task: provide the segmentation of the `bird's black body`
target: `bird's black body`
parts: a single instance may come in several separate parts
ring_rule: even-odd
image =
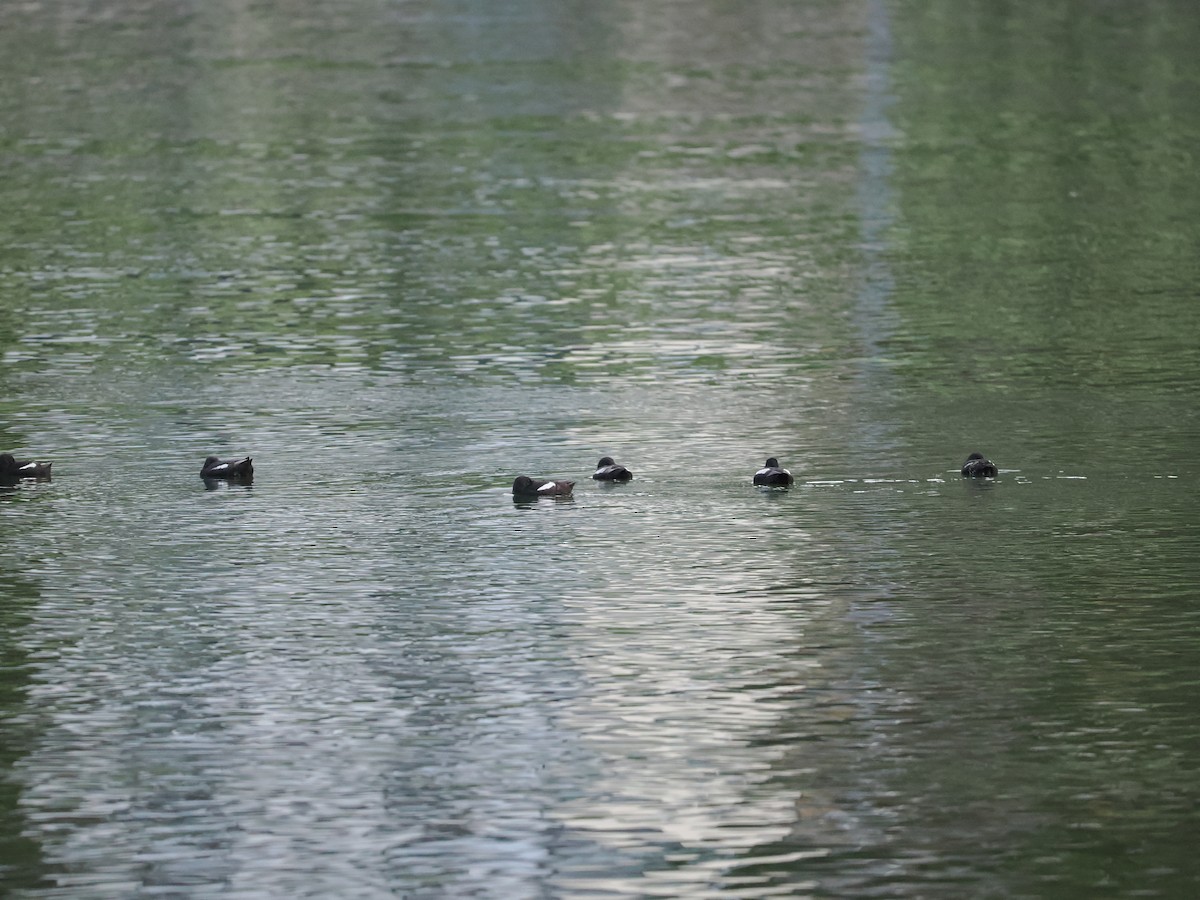
[[[771,457],[766,459],[764,467],[754,473],[753,480],[754,485],[773,486],[789,486],[793,483],[794,479],[790,471],[780,466],[777,458]]]
[[[530,498],[542,496],[564,496],[571,495],[575,481],[538,479],[523,475],[514,480],[512,490],[513,496],[519,498]]]
[[[612,457],[606,456],[600,459],[592,478],[596,480],[607,481],[630,481],[633,477],[632,472],[624,466],[615,463]]]
[[[994,463],[979,453],[971,453],[961,468],[961,474],[965,477],[997,477],[998,470]]]
[[[248,480],[252,478],[254,470],[251,457],[246,457],[234,460],[221,460],[215,456],[209,456],[205,460],[200,473],[202,478],[211,479],[231,479]]]
[[[26,478],[47,479],[51,478],[51,469],[52,463],[39,463],[35,461],[23,460],[16,460],[11,454],[3,453],[0,457],[0,479],[11,481]]]

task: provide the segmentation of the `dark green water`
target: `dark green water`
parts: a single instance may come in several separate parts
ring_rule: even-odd
[[[1190,457],[1200,435],[1200,54],[1200,13],[1181,2],[621,2],[63,3],[0,6],[0,451],[54,459],[55,480],[0,490],[0,885],[13,897],[1194,897],[1199,890],[1200,493]],[[208,490],[196,472],[208,453],[254,454],[255,484]],[[507,488],[518,473],[578,479],[573,500],[514,503]],[[792,491],[758,491],[749,476],[773,453],[798,476]],[[635,469],[629,485],[598,485],[587,476],[604,453]],[[965,482],[956,469],[977,448],[1000,464],[997,480]]]

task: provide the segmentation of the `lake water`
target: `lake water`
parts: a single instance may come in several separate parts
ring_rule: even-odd
[[[1192,897],[1200,893],[1200,562],[1200,489],[1191,456],[1200,439],[1200,18],[1188,2],[1008,4],[915,0],[479,3],[445,0],[201,4],[33,2],[0,6],[0,451],[54,460],[54,480],[0,488],[0,891],[17,898]],[[254,455],[254,484],[206,486],[197,473],[205,455]],[[514,502],[509,485],[518,473],[578,480],[573,499]],[[754,489],[749,477],[772,454],[797,475],[792,490]],[[602,454],[631,466],[633,482],[603,486],[588,477]],[[963,480],[957,468],[976,449],[1000,465],[996,480]]]

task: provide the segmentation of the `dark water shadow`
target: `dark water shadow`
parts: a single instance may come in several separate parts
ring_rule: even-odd
[[[237,489],[250,490],[253,486],[253,476],[245,477],[221,479],[217,478],[202,478],[205,491],[233,490]]]
[[[52,481],[50,477],[34,479],[0,479],[0,499],[12,499],[22,494],[38,490],[39,487]]]
[[[31,620],[31,611],[39,601],[40,591],[36,582],[21,574],[0,571],[0,719],[4,724],[0,731],[0,884],[9,890],[31,889],[43,885],[48,874],[41,844],[27,835],[35,833],[22,808],[23,784],[12,776],[14,769],[30,752],[36,738],[36,720],[29,705],[29,692],[33,664],[23,639]]]
[[[512,499],[514,506],[520,509],[531,509],[538,508],[548,501],[551,505],[574,505],[576,499],[574,495],[542,496],[517,496],[513,495]]]

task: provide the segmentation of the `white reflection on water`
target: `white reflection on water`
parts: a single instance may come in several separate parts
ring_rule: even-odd
[[[975,485],[939,464],[904,477],[848,471],[831,455],[793,447],[772,417],[753,422],[720,390],[663,384],[631,398],[551,385],[419,390],[382,372],[365,379],[270,372],[234,383],[258,399],[255,409],[230,408],[223,383],[186,402],[183,394],[128,423],[118,415],[63,415],[54,428],[80,436],[62,476],[3,504],[4,517],[37,517],[45,546],[22,569],[38,590],[18,639],[34,664],[18,729],[32,736],[16,769],[22,810],[62,888],[36,894],[81,897],[185,889],[190,896],[473,893],[765,894],[798,888],[820,863],[857,886],[887,869],[851,859],[856,852],[887,858],[891,820],[922,818],[922,765],[955,769],[942,730],[1003,727],[1015,695],[969,697],[975,665],[1005,666],[1005,678],[1026,678],[1004,648],[1044,639],[1073,646],[1074,618],[1043,617],[1058,601],[1025,562],[1049,543],[1071,550],[1054,563],[1073,584],[1131,583],[1110,549],[1128,526],[1099,478],[1062,479],[1049,472]],[[203,450],[233,442],[260,465],[254,488],[206,492],[195,472]],[[516,467],[579,479],[573,502],[514,505],[507,489]],[[1186,589],[1188,574],[1169,564],[1186,539],[1144,544],[1140,568],[1162,597]],[[748,445],[792,458],[800,482],[790,491],[758,492],[749,481],[762,456]],[[601,452],[613,452],[636,470],[632,483],[601,486],[587,477]],[[1181,480],[1146,477],[1135,492],[1162,509]],[[509,414],[571,398],[570,424]],[[985,531],[985,566],[954,551],[964,531]],[[122,450],[153,425],[157,445],[139,458]],[[941,862],[918,845],[905,851],[935,867]],[[934,798],[933,819],[954,794]]]
[[[381,397],[351,385],[343,409],[279,410],[256,424],[243,413],[219,418],[252,438],[259,473],[253,488],[206,493],[191,464],[177,476],[142,480],[134,492],[62,478],[50,541],[76,548],[35,568],[43,599],[24,641],[41,662],[29,699],[41,735],[21,764],[24,809],[42,834],[49,862],[79,871],[59,882],[71,896],[100,896],[128,885],[189,886],[191,893],[317,896],[347,889],[368,897],[430,879],[443,890],[475,892],[483,882],[522,894],[550,882],[569,892],[593,882],[637,894],[642,869],[669,857],[674,873],[649,876],[677,890],[699,890],[740,853],[788,835],[795,802],[774,786],[785,750],[771,740],[823,664],[805,645],[806,622],[832,612],[820,586],[794,584],[793,560],[821,552],[822,539],[802,528],[772,533],[802,501],[803,491],[765,496],[748,484],[757,457],[734,476],[702,470],[669,477],[671,416],[631,451],[641,467],[635,482],[613,488],[587,481],[602,426],[579,430],[555,455],[583,468],[574,502],[517,509],[501,485],[452,483],[468,471],[539,453],[548,426],[499,433],[494,411],[448,442],[430,444],[422,422],[398,428],[393,414],[357,417]],[[335,394],[340,378],[322,389],[265,377],[256,390],[260,403]],[[169,474],[189,426],[181,425],[149,462]],[[91,462],[107,459],[119,435],[93,433]],[[117,456],[112,486],[126,485],[142,461]],[[719,469],[714,435],[692,440],[691,450]],[[322,432],[338,435],[336,444],[288,450]],[[499,399],[486,391],[465,401],[481,415]],[[347,456],[362,470],[348,475],[335,468]],[[396,445],[421,449],[419,459],[393,452]]]
[[[1153,399],[1180,419],[1177,395],[1150,396],[1163,365],[1178,390],[1195,378],[1177,353],[1148,352],[1090,377],[1112,391],[1087,406],[1076,370],[1092,344],[987,346],[1025,391],[963,391],[955,359],[897,327],[887,244],[893,214],[887,5],[629,5],[618,23],[592,13],[546,16],[541,6],[399,13],[366,30],[347,5],[271,20],[267,6],[223,18],[219,6],[163,24],[151,4],[55,18],[57,57],[7,52],[21,123],[50,133],[16,141],[5,193],[22,220],[0,279],[22,307],[3,312],[5,429],[24,446],[55,451],[56,481],[4,493],[5,560],[7,735],[12,735],[12,823],[37,849],[44,897],[685,895],[1021,893],[1136,857],[1135,887],[1187,867],[1192,846],[1170,855],[1193,795],[1194,713],[1184,687],[1194,671],[1195,526],[1189,480],[1144,475],[1146,451],[1175,451],[1180,432],[1149,439],[1122,414]],[[1086,476],[1061,461],[1078,450],[1056,432],[1012,437],[1024,456],[986,485],[955,477],[952,429],[982,422],[1057,421],[1060,407],[1112,422]],[[255,455],[255,487],[206,492],[195,471],[212,451]],[[572,501],[514,504],[506,488],[518,471],[580,479]],[[793,491],[754,491],[748,478],[770,453],[798,473]],[[602,452],[634,466],[633,484],[601,487],[587,478]],[[162,105],[127,103],[141,73],[165,87]],[[932,314],[953,342],[963,324],[952,309]],[[528,50],[521,31],[552,54],[497,67]],[[37,20],[36,5],[11,5],[0,15]],[[441,66],[447,43],[466,52]]]

